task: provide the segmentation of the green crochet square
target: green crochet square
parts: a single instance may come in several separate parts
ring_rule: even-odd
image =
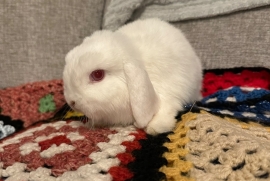
[[[52,112],[56,110],[56,106],[54,100],[54,98],[52,94],[49,94],[39,100],[39,112],[43,113]]]

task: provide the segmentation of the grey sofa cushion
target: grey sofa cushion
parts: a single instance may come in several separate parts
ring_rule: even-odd
[[[181,22],[173,24],[177,27],[181,28],[196,50],[203,63],[205,69],[227,68],[242,67],[263,67],[270,68],[270,15],[270,6],[264,8],[260,8],[219,17],[200,20]]]
[[[94,31],[101,27],[104,4],[104,0],[7,0],[1,0],[0,3],[0,75],[0,86],[1,88],[39,80],[48,80],[62,77],[62,72],[65,54],[76,45],[80,43],[85,36],[89,36]]]

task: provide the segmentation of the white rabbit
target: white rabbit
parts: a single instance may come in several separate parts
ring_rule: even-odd
[[[64,93],[67,103],[75,110],[82,112],[93,122],[95,126],[103,126],[126,125],[133,124],[139,128],[143,128],[148,133],[153,135],[170,131],[174,128],[176,121],[175,117],[178,111],[182,111],[185,104],[192,103],[201,98],[202,67],[199,59],[196,55],[193,49],[181,31],[168,23],[157,19],[148,19],[144,20],[138,20],[128,24],[113,32],[106,30],[97,31],[89,37],[85,38],[81,45],[77,46],[66,55],[66,63],[63,74],[64,88]]]

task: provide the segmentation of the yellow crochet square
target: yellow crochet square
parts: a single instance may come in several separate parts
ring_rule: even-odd
[[[186,160],[185,157],[188,153],[188,151],[189,150],[185,149],[185,145],[190,141],[186,135],[189,129],[185,126],[186,123],[191,120],[196,119],[197,114],[189,112],[185,114],[181,117],[181,121],[178,122],[175,129],[172,134],[168,135],[170,142],[165,143],[164,146],[168,148],[169,151],[163,154],[163,157],[168,161],[167,165],[160,168],[160,171],[164,173],[166,176],[166,180],[171,181],[192,181],[195,180],[189,177],[189,172],[190,170],[193,166],[191,162]]]

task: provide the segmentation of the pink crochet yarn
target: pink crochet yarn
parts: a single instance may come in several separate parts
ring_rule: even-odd
[[[14,120],[22,120],[24,123],[24,127],[27,127],[38,121],[48,119],[52,117],[58,109],[59,109],[63,106],[65,102],[63,94],[63,85],[62,80],[54,80],[50,81],[45,81],[26,84],[21,86],[4,89],[0,91],[0,106],[2,115],[10,116]],[[53,97],[52,104],[55,105],[54,111],[41,112],[39,111],[40,103],[42,98],[46,97],[46,95],[50,95]]]

